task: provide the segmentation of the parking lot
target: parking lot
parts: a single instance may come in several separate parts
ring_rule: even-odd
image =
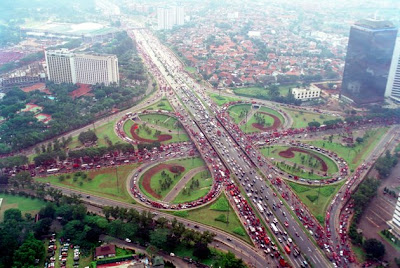
[[[400,171],[400,164],[398,164],[392,171],[391,175],[387,178],[381,181],[381,184],[378,190],[378,195],[372,199],[364,213],[357,227],[362,230],[363,234],[366,239],[375,238],[382,242],[385,246],[386,252],[384,259],[390,262],[390,267],[395,267],[394,258],[399,256],[399,252],[380,236],[379,232],[390,227],[386,222],[392,218],[397,200],[398,199],[384,193],[383,189],[386,187],[393,190],[400,186],[400,181],[399,177]],[[368,176],[376,176],[376,171],[372,170]]]

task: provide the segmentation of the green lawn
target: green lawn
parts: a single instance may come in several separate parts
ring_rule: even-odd
[[[84,178],[85,175],[78,176],[74,176],[74,173],[69,174],[65,174],[63,180],[60,180],[59,176],[51,176],[40,178],[35,178],[34,181],[45,182],[49,182],[54,185],[61,186],[77,190],[83,193],[81,195],[92,194],[132,204],[134,201],[129,194],[126,188],[126,180],[133,169],[137,168],[140,164],[134,163],[136,164],[124,165],[118,167],[110,167],[82,172],[82,174],[86,174],[87,178]],[[117,173],[118,175],[118,181],[117,178]],[[69,178],[66,177],[69,175]]]
[[[319,161],[318,161],[312,156],[308,154],[299,152],[294,152],[295,157],[291,158],[285,158],[280,156],[278,152],[284,151],[291,147],[285,146],[269,146],[260,150],[263,155],[269,158],[273,158],[277,161],[285,161],[285,163],[294,163],[298,166],[303,166],[307,168],[314,169],[315,171],[320,170],[322,167]],[[338,172],[338,168],[334,161],[322,154],[309,150],[313,155],[317,155],[327,164],[328,168],[328,175]],[[301,161],[303,156],[304,162]]]
[[[182,133],[176,134],[169,133],[165,132],[160,132],[160,135],[164,134],[171,135],[172,138],[169,140],[161,142],[163,144],[167,144],[171,143],[188,141],[190,139],[189,138],[185,131],[182,131]],[[149,126],[150,131],[148,132],[144,130],[144,128],[143,124],[141,124],[136,131],[139,137],[147,139],[157,140],[157,137],[159,136],[155,136],[157,130],[150,127]],[[125,124],[124,126],[124,131],[125,129]]]
[[[95,132],[98,138],[97,145],[100,146],[108,146],[108,145],[105,138],[108,137],[113,144],[117,142],[126,143],[121,139],[120,139],[114,131],[114,127],[118,119],[114,119],[94,129]],[[67,146],[71,149],[82,146],[81,142],[78,139],[78,135],[72,137],[72,141]]]
[[[243,226],[239,220],[235,212],[228,202],[229,208],[229,211],[220,211],[209,209],[214,204],[209,204],[203,207],[193,210],[189,210],[187,214],[189,214],[185,218],[218,228],[234,235],[252,245],[252,243],[246,232],[244,230]],[[228,218],[228,223],[214,220],[222,214]],[[233,231],[239,229],[237,228],[242,228],[244,232],[244,236],[239,235]],[[214,202],[218,202],[219,199],[225,199],[227,203],[226,196],[223,194]]]
[[[168,100],[166,98],[162,98],[160,101],[152,105],[145,107],[145,110],[161,110],[170,111],[174,111]]]
[[[161,176],[162,171],[159,172],[152,177],[150,182],[150,186],[154,191],[160,195],[162,199],[168,194],[184,175],[192,169],[197,167],[204,166],[205,164],[202,158],[198,157],[193,157],[195,158],[190,158],[174,160],[163,162],[166,164],[174,164],[185,167],[185,171],[175,177],[176,174],[171,172],[168,169],[162,170],[170,177],[172,181],[169,187],[162,190],[160,182],[166,180]],[[151,199],[155,200],[155,198],[146,191],[142,185],[143,177],[144,179],[144,173],[140,178],[139,182],[139,186],[142,192]]]
[[[297,183],[289,182],[288,183],[299,198],[308,208],[315,217],[319,220],[321,224],[325,225],[325,220],[326,210],[332,199],[344,183],[344,181],[337,184],[325,186],[316,186],[302,185]]]
[[[227,96],[223,96],[215,93],[209,93],[210,98],[219,106],[221,106],[227,103],[240,100],[239,98],[231,97]]]
[[[357,246],[352,244],[351,247],[353,251],[358,262],[359,263],[364,263],[366,260],[366,254],[362,247]]]
[[[331,120],[339,119],[340,117],[329,116],[329,115],[324,114],[324,115],[317,113],[308,112],[295,110],[294,109],[284,108],[284,109],[293,119],[293,123],[292,127],[295,128],[303,128],[307,127],[309,122],[311,122],[315,121],[321,123],[319,124],[323,124],[324,121]]]
[[[195,67],[192,67],[186,66],[185,65],[184,70],[190,73],[196,73],[197,71]]]
[[[171,117],[167,115],[159,114],[145,114],[139,116],[142,121],[147,122],[154,125],[160,126],[166,128],[170,130],[177,131],[178,129],[177,125],[178,121],[176,118]],[[181,128],[180,126],[180,130],[183,130],[182,126]]]
[[[247,87],[245,88],[238,88],[233,90],[236,95],[248,97],[252,98],[256,98],[260,99],[269,100],[270,98],[269,94],[269,90],[261,87]],[[279,91],[281,96],[287,96],[289,88],[294,87],[296,86],[294,85],[290,85],[286,86],[281,86],[279,87]]]
[[[205,170],[198,173],[185,185],[186,191],[182,189],[172,202],[172,203],[177,204],[186,202],[190,202],[198,199],[204,196],[210,191],[213,181],[213,180],[209,171]],[[190,186],[193,185],[193,181],[197,180],[199,183],[199,185],[190,190]]]
[[[0,221],[3,221],[4,212],[9,209],[14,208],[21,210],[23,216],[25,213],[29,213],[33,216],[43,207],[45,206],[46,202],[42,200],[37,199],[33,199],[29,197],[24,197],[17,195],[15,195],[0,193],[0,199],[2,198],[3,199],[1,204],[0,211]]]
[[[235,124],[237,124],[242,120],[244,119],[246,115],[245,113],[250,111],[251,107],[251,105],[249,104],[240,104],[232,106],[228,109],[228,112],[230,116],[233,120]]]
[[[162,144],[167,144],[171,143],[188,141],[190,139],[189,138],[185,131],[182,129],[181,133],[177,134],[175,134],[164,132],[159,133],[162,134],[167,134],[172,136],[172,139],[162,142]],[[139,137],[140,137],[148,139],[152,139],[157,140],[157,137],[154,136],[157,130],[150,127],[149,126],[150,131],[149,133],[144,130],[144,128],[143,124],[140,124],[138,130],[135,130]],[[135,124],[135,122],[131,120],[127,120],[124,125],[123,129],[126,135],[132,139],[134,139],[133,138],[130,132],[131,127]],[[160,116],[164,116],[162,115],[153,115],[156,116]],[[172,119],[174,118],[168,117]]]
[[[380,128],[378,129],[373,129],[367,131],[369,137],[360,144],[356,143],[354,147],[348,147],[344,145],[337,143],[333,142],[331,143],[327,141],[320,140],[316,141],[306,141],[306,143],[335,152],[338,156],[342,157],[348,164],[351,170],[359,165],[379,142],[384,134],[387,132],[388,128]]]

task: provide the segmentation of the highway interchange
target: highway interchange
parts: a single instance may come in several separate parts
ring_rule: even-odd
[[[180,121],[206,163],[214,178],[218,177],[222,179],[213,183],[218,190],[213,198],[225,191],[229,200],[253,241],[254,247],[235,237],[221,230],[181,218],[177,219],[190,227],[203,231],[207,230],[216,233],[216,241],[212,245],[232,252],[252,267],[274,267],[279,265],[278,259],[271,252],[271,245],[267,245],[249,230],[249,217],[255,217],[260,220],[260,228],[265,229],[267,235],[279,248],[280,254],[284,256],[291,267],[303,267],[311,265],[315,267],[348,267],[355,266],[346,260],[333,262],[327,259],[325,249],[317,245],[316,240],[327,241],[326,246],[338,252],[349,247],[340,243],[339,226],[339,217],[349,199],[345,192],[353,191],[366,173],[366,168],[348,190],[347,182],[335,197],[329,209],[330,214],[329,225],[330,240],[326,235],[326,230],[320,230],[319,237],[315,237],[319,226],[313,216],[301,206],[292,194],[286,199],[281,196],[289,191],[283,180],[278,184],[276,178],[277,174],[276,170],[271,169],[271,165],[241,131],[238,131],[222,109],[216,105],[206,93],[210,90],[196,83],[183,69],[182,63],[148,31],[143,29],[127,29],[128,33],[137,44],[140,54],[150,71],[158,70],[153,74],[161,89],[155,95],[139,105],[95,123],[96,127],[112,119],[120,118],[127,112],[137,112],[149,105],[156,103],[163,97],[167,97]],[[165,212],[142,206],[124,203],[97,196],[92,196],[84,201],[93,212],[101,213],[101,206],[117,206],[137,209],[139,211],[150,210],[156,213],[156,217],[164,217],[171,220],[175,217]],[[395,135],[399,135],[398,126],[393,126],[364,161],[369,167],[379,154],[383,152],[385,147],[393,144]],[[246,200],[251,203],[254,213],[246,214],[234,199]],[[132,190],[139,174],[136,169],[130,176],[126,186]],[[51,186],[61,190],[66,194],[79,194],[79,191],[55,186]],[[234,197],[229,195],[229,187],[235,187],[241,191]],[[275,103],[260,100],[260,104],[274,108]],[[142,169],[149,167],[161,159],[155,159],[145,164]],[[285,245],[291,245],[292,252],[288,254],[283,249]],[[71,133],[77,134],[91,127],[91,125]],[[270,226],[273,221],[279,232],[274,232]],[[293,253],[295,248],[301,253],[298,257]],[[305,227],[304,219],[308,219],[309,226]],[[301,210],[303,221],[297,214]],[[291,117],[284,117],[291,123]],[[189,150],[182,150],[186,156]],[[353,174],[349,174],[348,178],[352,178]],[[165,159],[165,155],[159,154]]]

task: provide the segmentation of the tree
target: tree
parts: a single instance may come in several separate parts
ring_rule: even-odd
[[[167,229],[161,229],[161,228],[150,232],[150,244],[151,244],[159,248],[165,248],[166,243],[167,241],[167,237],[169,233],[169,230]]]
[[[22,220],[22,215],[21,210],[14,208],[13,208],[6,210],[4,213],[4,221],[7,221],[14,220],[18,222],[21,222]]]
[[[371,259],[379,259],[383,257],[385,253],[385,247],[381,242],[376,239],[372,238],[374,239],[369,239],[364,242],[363,247],[366,252],[368,258]]]
[[[308,125],[310,127],[318,127],[316,128],[320,127],[320,123],[316,121],[311,121],[313,122],[309,122]]]
[[[16,183],[24,188],[26,185],[30,185],[32,182],[33,181],[30,173],[26,171],[24,171],[17,173],[16,176],[11,178],[10,181],[12,181]]]
[[[197,243],[195,246],[193,253],[193,255],[199,258],[199,259],[203,259],[207,258],[210,254],[210,250],[207,246],[207,244],[201,243]]]
[[[97,135],[96,134],[93,130],[89,130],[85,132],[81,132],[78,137],[78,140],[83,144],[88,143],[86,142],[91,142],[93,143],[97,141],[98,139]]]
[[[14,267],[30,268],[35,266],[35,260],[37,259],[41,260],[44,256],[44,253],[43,244],[41,241],[34,238],[32,233],[31,233],[21,246],[15,251],[14,256]]]
[[[363,142],[365,140],[361,137],[357,137],[356,140],[357,143],[359,144]]]
[[[48,234],[50,230],[51,222],[52,224],[52,219],[50,218],[46,218],[39,220],[35,225],[34,229],[35,233],[35,237],[39,239],[43,236]]]
[[[222,256],[220,262],[219,260],[219,265],[224,268],[244,268],[246,267],[243,262],[242,259],[237,259],[233,253],[232,252],[228,252]]]

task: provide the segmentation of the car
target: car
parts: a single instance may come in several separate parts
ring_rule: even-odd
[[[199,229],[199,226],[198,225],[194,225],[194,228]]]
[[[289,226],[288,222],[286,221],[285,220],[284,224],[287,229]]]
[[[90,197],[90,195],[88,195],[85,197],[89,199]]]
[[[131,243],[132,242],[131,239],[127,238],[125,238],[125,242]]]

